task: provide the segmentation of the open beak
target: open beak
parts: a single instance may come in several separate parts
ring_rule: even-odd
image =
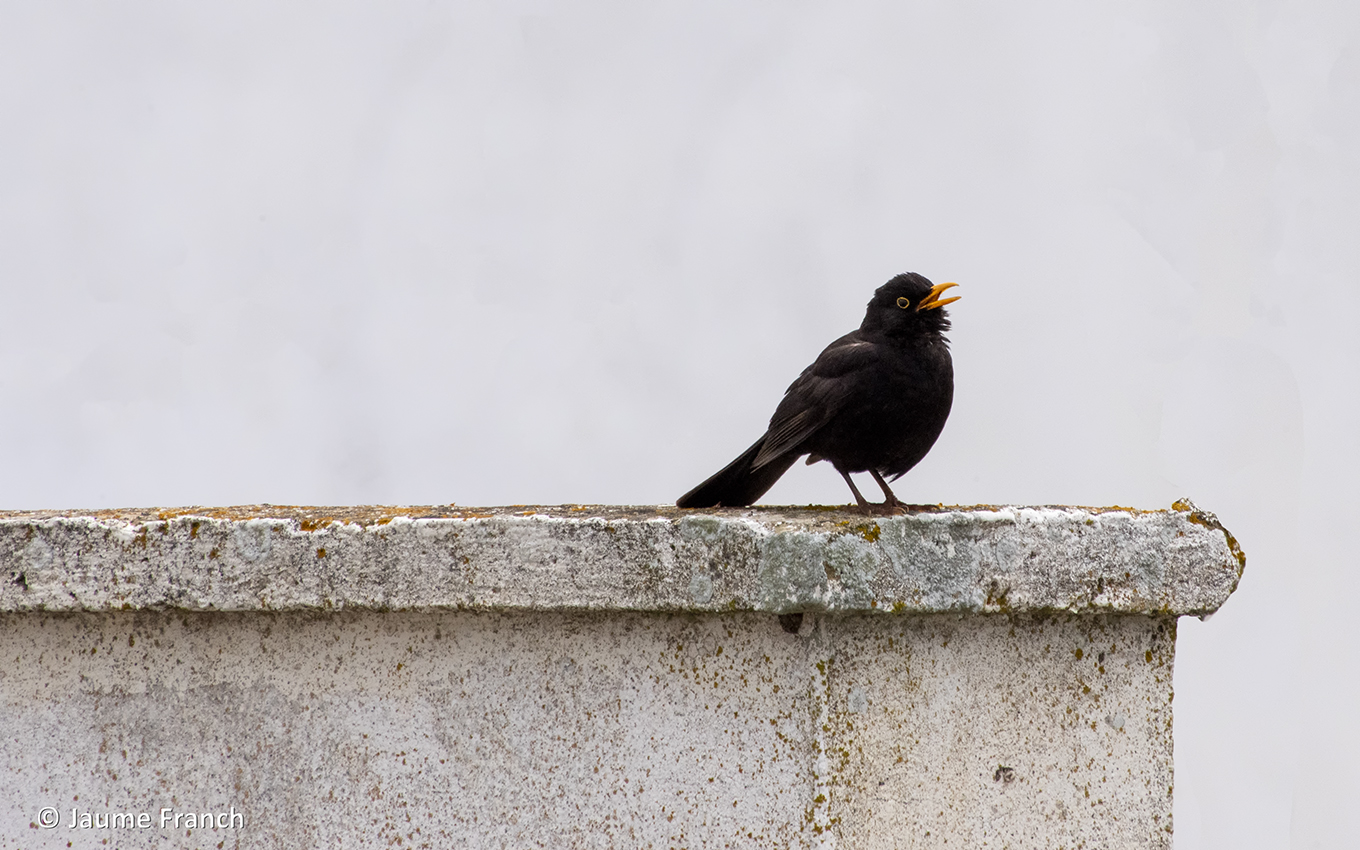
[[[956,296],[942,299],[938,297],[944,292],[950,288],[958,286],[954,281],[936,285],[932,288],[928,295],[919,302],[915,311],[930,310],[942,307],[955,301],[960,300],[961,296]]]

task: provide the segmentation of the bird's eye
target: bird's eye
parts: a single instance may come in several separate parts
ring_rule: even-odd
[[[899,308],[906,309],[910,306],[910,302],[908,298],[904,297],[899,297],[896,301],[896,303]]]

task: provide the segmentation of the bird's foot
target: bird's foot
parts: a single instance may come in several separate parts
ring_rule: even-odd
[[[889,513],[895,513],[904,512],[904,504],[897,498],[880,472],[871,468],[870,472],[875,481],[881,488],[885,496],[885,500],[880,507]]]
[[[865,503],[854,507],[861,513],[867,516],[882,516],[901,515],[935,511],[940,509],[940,505],[930,504],[910,504],[895,500],[879,503]]]
[[[855,507],[862,514],[868,516],[887,516],[906,513],[903,505],[894,505],[887,503],[870,503],[866,502]]]

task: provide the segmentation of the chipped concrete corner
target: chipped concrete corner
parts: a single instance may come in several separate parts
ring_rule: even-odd
[[[0,844],[39,847],[362,846],[839,847],[1170,847],[1172,774],[1171,682],[1176,616],[1211,614],[1234,591],[1245,563],[1237,543],[1211,515],[1181,501],[1171,510],[979,507],[872,518],[818,509],[677,510],[666,508],[252,508],[0,514],[0,647],[13,662],[0,669],[0,694],[10,726],[0,744]],[[160,821],[164,813],[240,813],[241,819]],[[785,632],[772,614],[808,612],[797,635]],[[116,816],[147,812],[149,827],[112,826]]]

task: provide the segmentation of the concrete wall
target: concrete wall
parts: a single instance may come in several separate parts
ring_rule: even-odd
[[[0,702],[7,722],[0,743],[0,845],[30,847],[422,847],[1170,847],[1171,833],[1171,680],[1176,616],[1216,610],[1241,576],[1240,551],[1210,516],[1182,509],[1162,512],[995,508],[876,518],[820,511],[529,510],[273,509],[1,517]],[[132,815],[132,825],[99,825],[114,814]],[[208,826],[189,823],[189,812],[214,815]]]

